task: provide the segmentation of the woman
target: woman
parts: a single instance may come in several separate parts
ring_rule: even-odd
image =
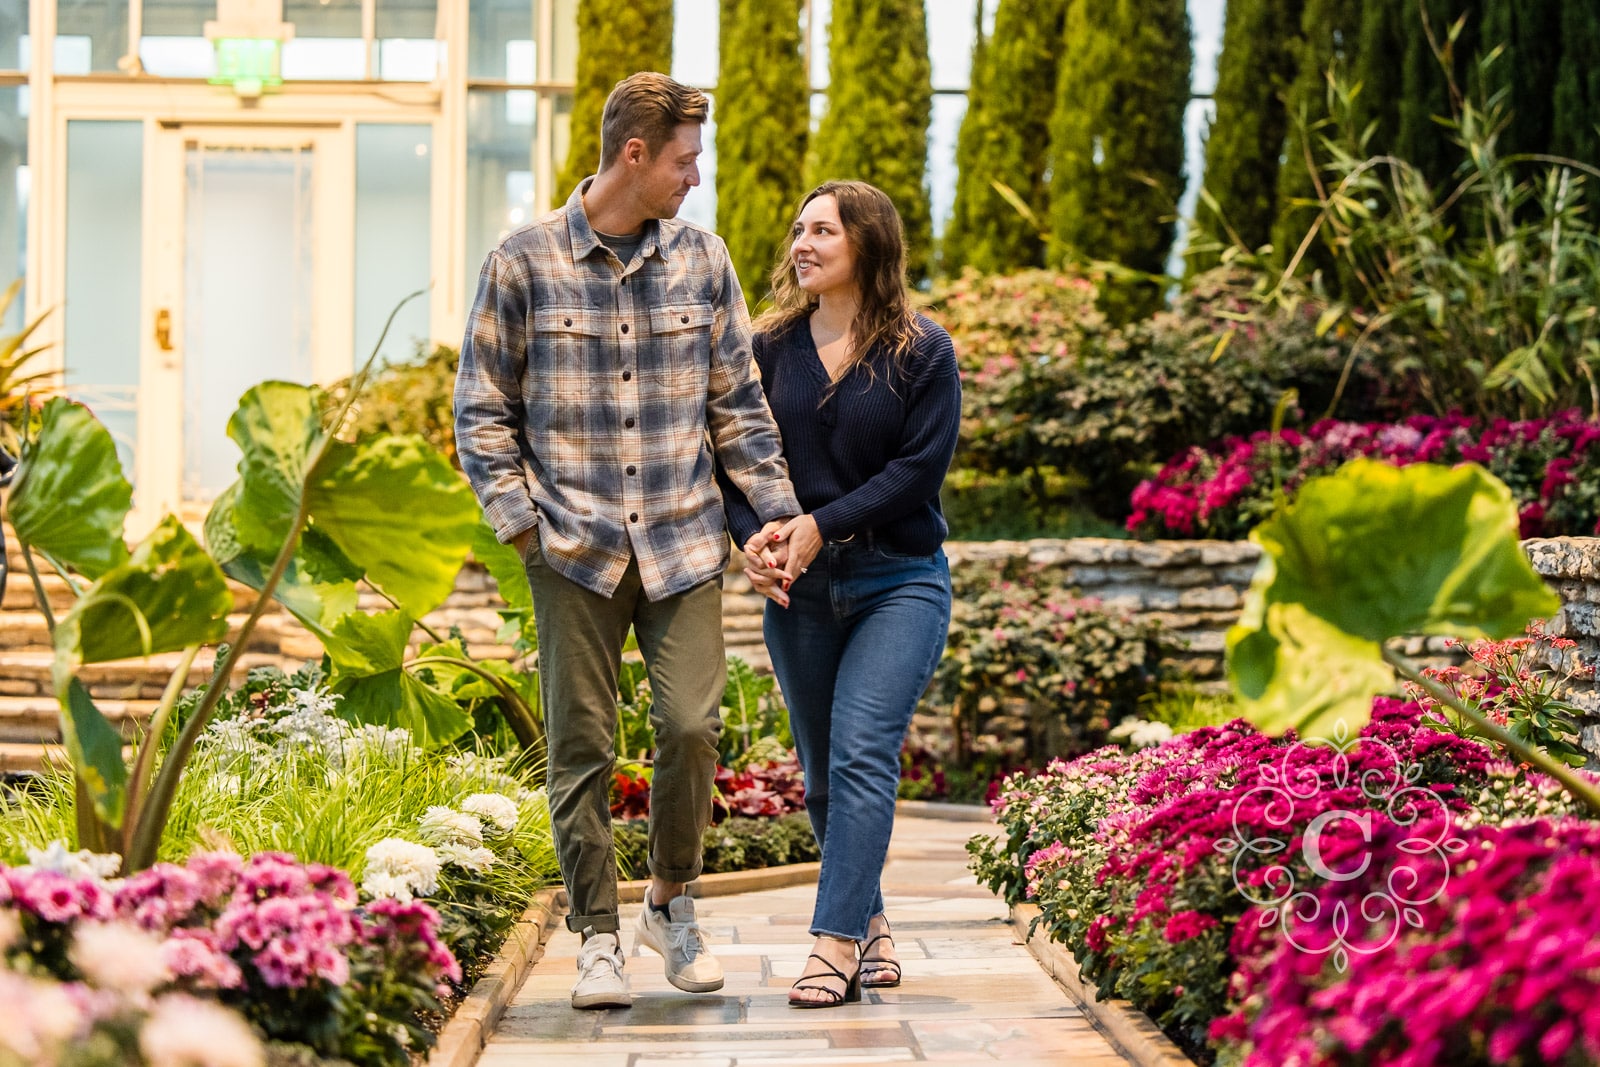
[[[748,502],[724,480],[730,528],[745,548],[752,585],[769,597],[763,630],[786,702],[806,783],[807,809],[823,855],[811,933],[818,939],[789,1001],[794,1007],[830,1007],[860,999],[860,988],[898,985],[901,973],[884,909],[880,880],[892,829],[901,747],[911,716],[945,647],[950,611],[950,577],[941,545],[948,530],[937,497],[957,442],[961,391],[953,347],[947,332],[909,307],[902,224],[888,196],[865,182],[825,182],[806,197],[773,277],[774,307],[758,322],[754,351],[804,514],[785,524],[760,525]]]

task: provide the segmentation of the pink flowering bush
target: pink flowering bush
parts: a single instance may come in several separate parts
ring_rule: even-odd
[[[1590,535],[1600,532],[1600,425],[1572,409],[1543,418],[1520,421],[1498,419],[1485,423],[1461,415],[1415,416],[1395,424],[1321,421],[1306,430],[1261,431],[1246,437],[1229,437],[1210,447],[1192,447],[1169,460],[1153,478],[1140,483],[1132,493],[1127,529],[1143,538],[1240,538],[1273,510],[1275,486],[1290,496],[1306,479],[1329,472],[1356,457],[1376,457],[1400,466],[1420,462],[1481,464],[1506,483],[1519,503],[1522,537]]]
[[[13,921],[18,929],[3,956],[11,969],[62,982],[82,981],[87,963],[71,954],[72,943],[98,924],[122,922],[149,939],[164,989],[204,996],[236,1008],[267,1038],[305,1044],[319,1054],[373,1067],[408,1064],[411,1049],[427,1047],[433,1038],[420,1024],[419,1013],[438,1010],[440,996],[463,977],[458,962],[439,936],[440,915],[427,904],[380,900],[358,909],[356,889],[344,871],[277,853],[260,853],[245,860],[228,853],[197,853],[184,865],[158,864],[113,886],[90,874],[0,867],[0,921]]]
[[[1231,950],[1240,963],[1233,981],[1235,1009],[1213,1023],[1210,1032],[1222,1062],[1250,1067],[1364,1065],[1483,1067],[1493,1064],[1548,1064],[1575,1067],[1600,1062],[1600,934],[1589,920],[1600,906],[1600,824],[1570,818],[1471,828],[1462,834],[1464,848],[1450,862],[1448,891],[1419,905],[1416,917],[1395,936],[1393,923],[1359,923],[1344,937],[1354,943],[1341,970],[1331,955],[1296,950],[1294,942],[1315,944],[1338,936],[1331,927],[1335,914],[1361,915],[1356,883],[1326,882],[1315,894],[1314,905],[1294,914],[1289,937],[1246,914],[1236,927]],[[1400,835],[1391,830],[1373,843],[1386,864],[1401,862]]]
[[[1305,1033],[1262,1010],[1266,975],[1305,974],[1332,988],[1333,957],[1326,918],[1320,944],[1312,931],[1294,930],[1300,947],[1289,946],[1278,918],[1301,900],[1294,892],[1342,887],[1357,907],[1374,887],[1414,884],[1439,891],[1437,914],[1472,913],[1458,881],[1441,878],[1460,840],[1528,817],[1571,819],[1571,801],[1552,783],[1499,760],[1487,746],[1441,728],[1435,714],[1416,703],[1379,697],[1368,726],[1341,744],[1266,737],[1242,720],[1201,729],[1131,754],[1108,748],[1007,781],[995,808],[1006,838],[969,844],[979,878],[1014,902],[1033,900],[1050,935],[1070,948],[1102,996],[1122,996],[1150,1014],[1197,1057],[1208,1060],[1218,1042],[1239,1047],[1267,1023]],[[1297,1059],[1280,1043],[1253,1064],[1372,1064],[1402,1062],[1384,1058]],[[1490,985],[1480,1006],[1484,1020],[1518,1012],[1515,987]],[[1299,999],[1309,1013],[1320,1011],[1321,984]],[[1446,1057],[1403,1061],[1417,1065],[1481,1061]],[[1388,916],[1390,929],[1412,927],[1399,910]],[[1503,866],[1483,885],[1514,876],[1514,868]],[[1427,967],[1418,955],[1403,963],[1415,973]],[[1246,958],[1257,977],[1234,977]],[[1552,917],[1540,927],[1548,936],[1562,930]],[[1327,1026],[1348,1014],[1343,1008],[1325,1013]],[[1352,881],[1336,882],[1327,872],[1354,873]],[[1314,956],[1309,962],[1286,960],[1285,952]],[[1546,1027],[1520,1045],[1530,1047],[1546,1036]],[[1359,997],[1366,984],[1352,981],[1349,996]],[[1370,935],[1380,931],[1379,915],[1370,915]],[[1533,883],[1508,892],[1538,893]],[[1428,928],[1442,938],[1445,924]],[[1322,894],[1331,909],[1333,889]]]

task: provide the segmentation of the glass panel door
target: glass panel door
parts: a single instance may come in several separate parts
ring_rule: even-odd
[[[243,392],[263,381],[327,382],[351,373],[352,287],[352,142],[348,126],[323,128],[167,127],[157,131],[152,237],[147,246],[149,277],[146,311],[153,328],[146,350],[140,419],[140,508],[156,514],[169,509],[194,519],[237,477],[238,451],[225,430]]]
[[[313,182],[316,154],[312,143],[280,147],[193,142],[186,144],[184,371],[184,500],[199,502],[212,500],[236,478],[237,453],[226,436],[226,427],[241,395],[264,378],[308,383],[312,382]]]

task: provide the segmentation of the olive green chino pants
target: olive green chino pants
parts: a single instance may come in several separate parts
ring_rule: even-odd
[[[540,686],[548,744],[548,794],[554,842],[570,905],[566,924],[571,931],[618,932],[617,872],[608,796],[616,762],[618,680],[623,646],[631,624],[646,666],[654,702],[650,716],[656,747],[651,784],[649,863],[651,874],[668,882],[688,882],[699,876],[702,865],[702,838],[711,818],[711,800],[721,729],[720,706],[726,680],[720,577],[655,603],[644,597],[637,561],[631,561],[615,593],[608,599],[555,572],[542,557],[537,529],[523,557],[533,596],[539,645]]]

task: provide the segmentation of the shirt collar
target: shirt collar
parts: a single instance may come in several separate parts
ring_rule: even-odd
[[[569,197],[565,209],[574,263],[580,262],[603,246],[590,223],[583,205],[583,196],[593,181],[594,175],[582,180]],[[641,260],[657,252],[665,262],[668,258],[666,249],[660,240],[661,230],[660,219],[646,220],[639,252]]]

